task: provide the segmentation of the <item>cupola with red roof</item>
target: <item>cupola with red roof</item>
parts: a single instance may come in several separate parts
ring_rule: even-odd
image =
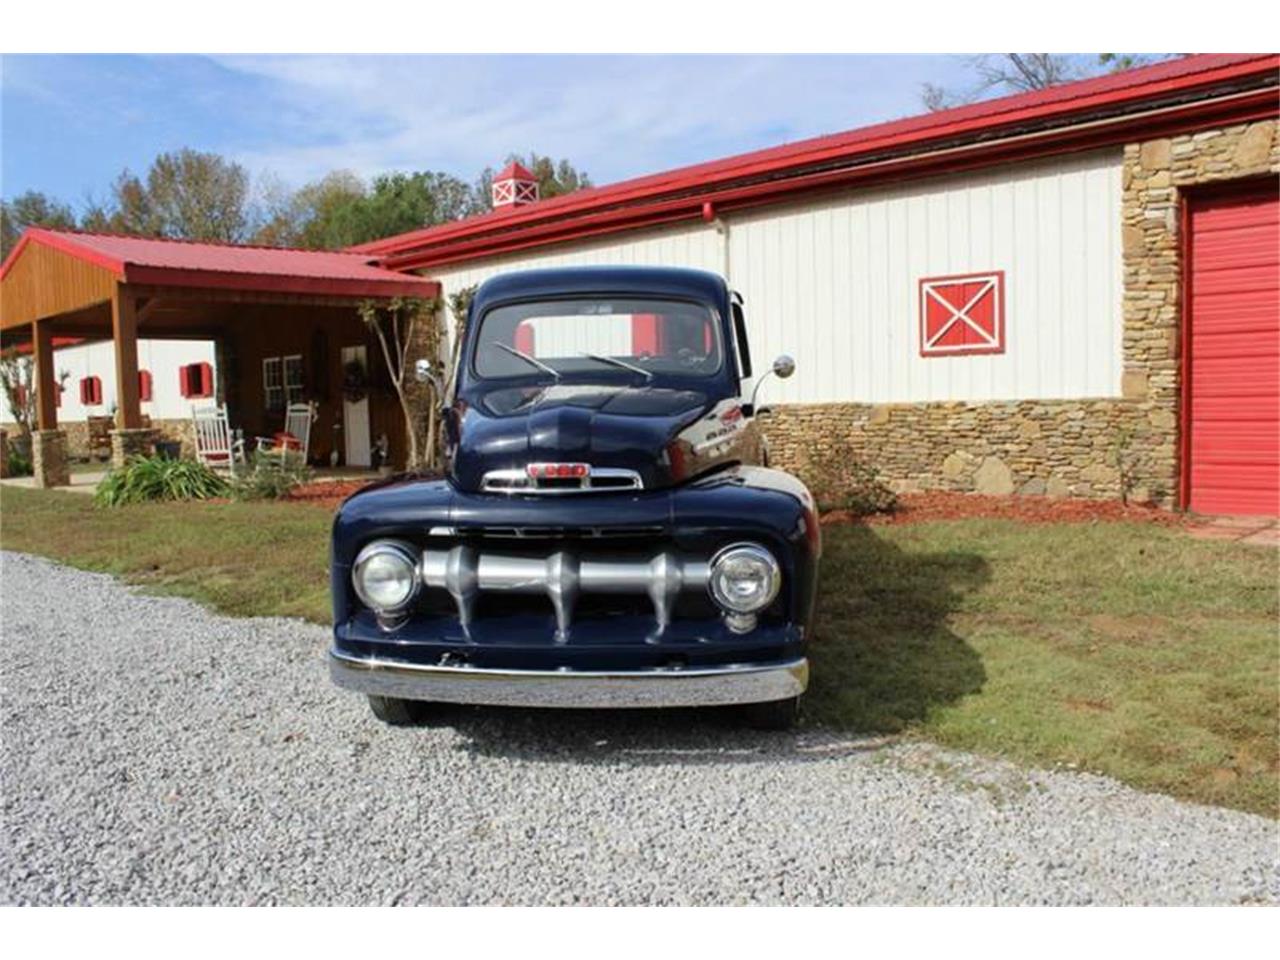
[[[497,210],[521,206],[535,202],[539,199],[538,181],[531,172],[518,162],[512,161],[504,169],[494,176],[491,188],[491,200],[493,208]]]

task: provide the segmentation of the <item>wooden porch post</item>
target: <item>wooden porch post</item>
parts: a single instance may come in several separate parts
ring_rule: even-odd
[[[141,417],[137,352],[137,308],[135,298],[117,283],[112,300],[112,318],[117,388],[117,429],[130,430],[140,429],[142,424]]]
[[[37,406],[37,428],[42,431],[57,429],[56,395],[57,383],[54,371],[54,359],[52,341],[52,331],[49,323],[37,320],[32,322],[33,332],[33,348],[35,364],[35,378]]]

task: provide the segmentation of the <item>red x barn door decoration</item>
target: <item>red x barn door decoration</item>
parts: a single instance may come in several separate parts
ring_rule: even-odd
[[[992,271],[985,273],[921,279],[920,284],[920,353],[924,357],[1003,353],[1005,349],[1004,296],[1004,271]]]

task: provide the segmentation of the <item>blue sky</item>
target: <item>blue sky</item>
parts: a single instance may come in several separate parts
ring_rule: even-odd
[[[0,194],[9,197],[34,188],[79,206],[87,196],[105,197],[111,180],[125,167],[141,172],[158,152],[188,146],[222,153],[243,163],[259,181],[271,176],[293,187],[342,167],[365,176],[388,170],[439,169],[470,179],[514,150],[568,157],[601,183],[919,112],[921,84],[966,85],[964,61],[954,56],[311,56],[282,56],[6,56],[0,59]]]

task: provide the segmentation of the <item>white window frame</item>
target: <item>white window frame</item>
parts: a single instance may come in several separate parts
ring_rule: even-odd
[[[305,384],[305,368],[302,354],[295,354],[282,357],[282,381],[286,405],[304,402]],[[296,379],[290,380],[291,365],[293,365]]]
[[[286,394],[284,384],[283,359],[278,357],[263,357],[262,364],[263,403],[266,411],[284,410]],[[275,371],[275,382],[273,386],[270,372],[273,367]],[[273,405],[273,397],[276,401]]]

